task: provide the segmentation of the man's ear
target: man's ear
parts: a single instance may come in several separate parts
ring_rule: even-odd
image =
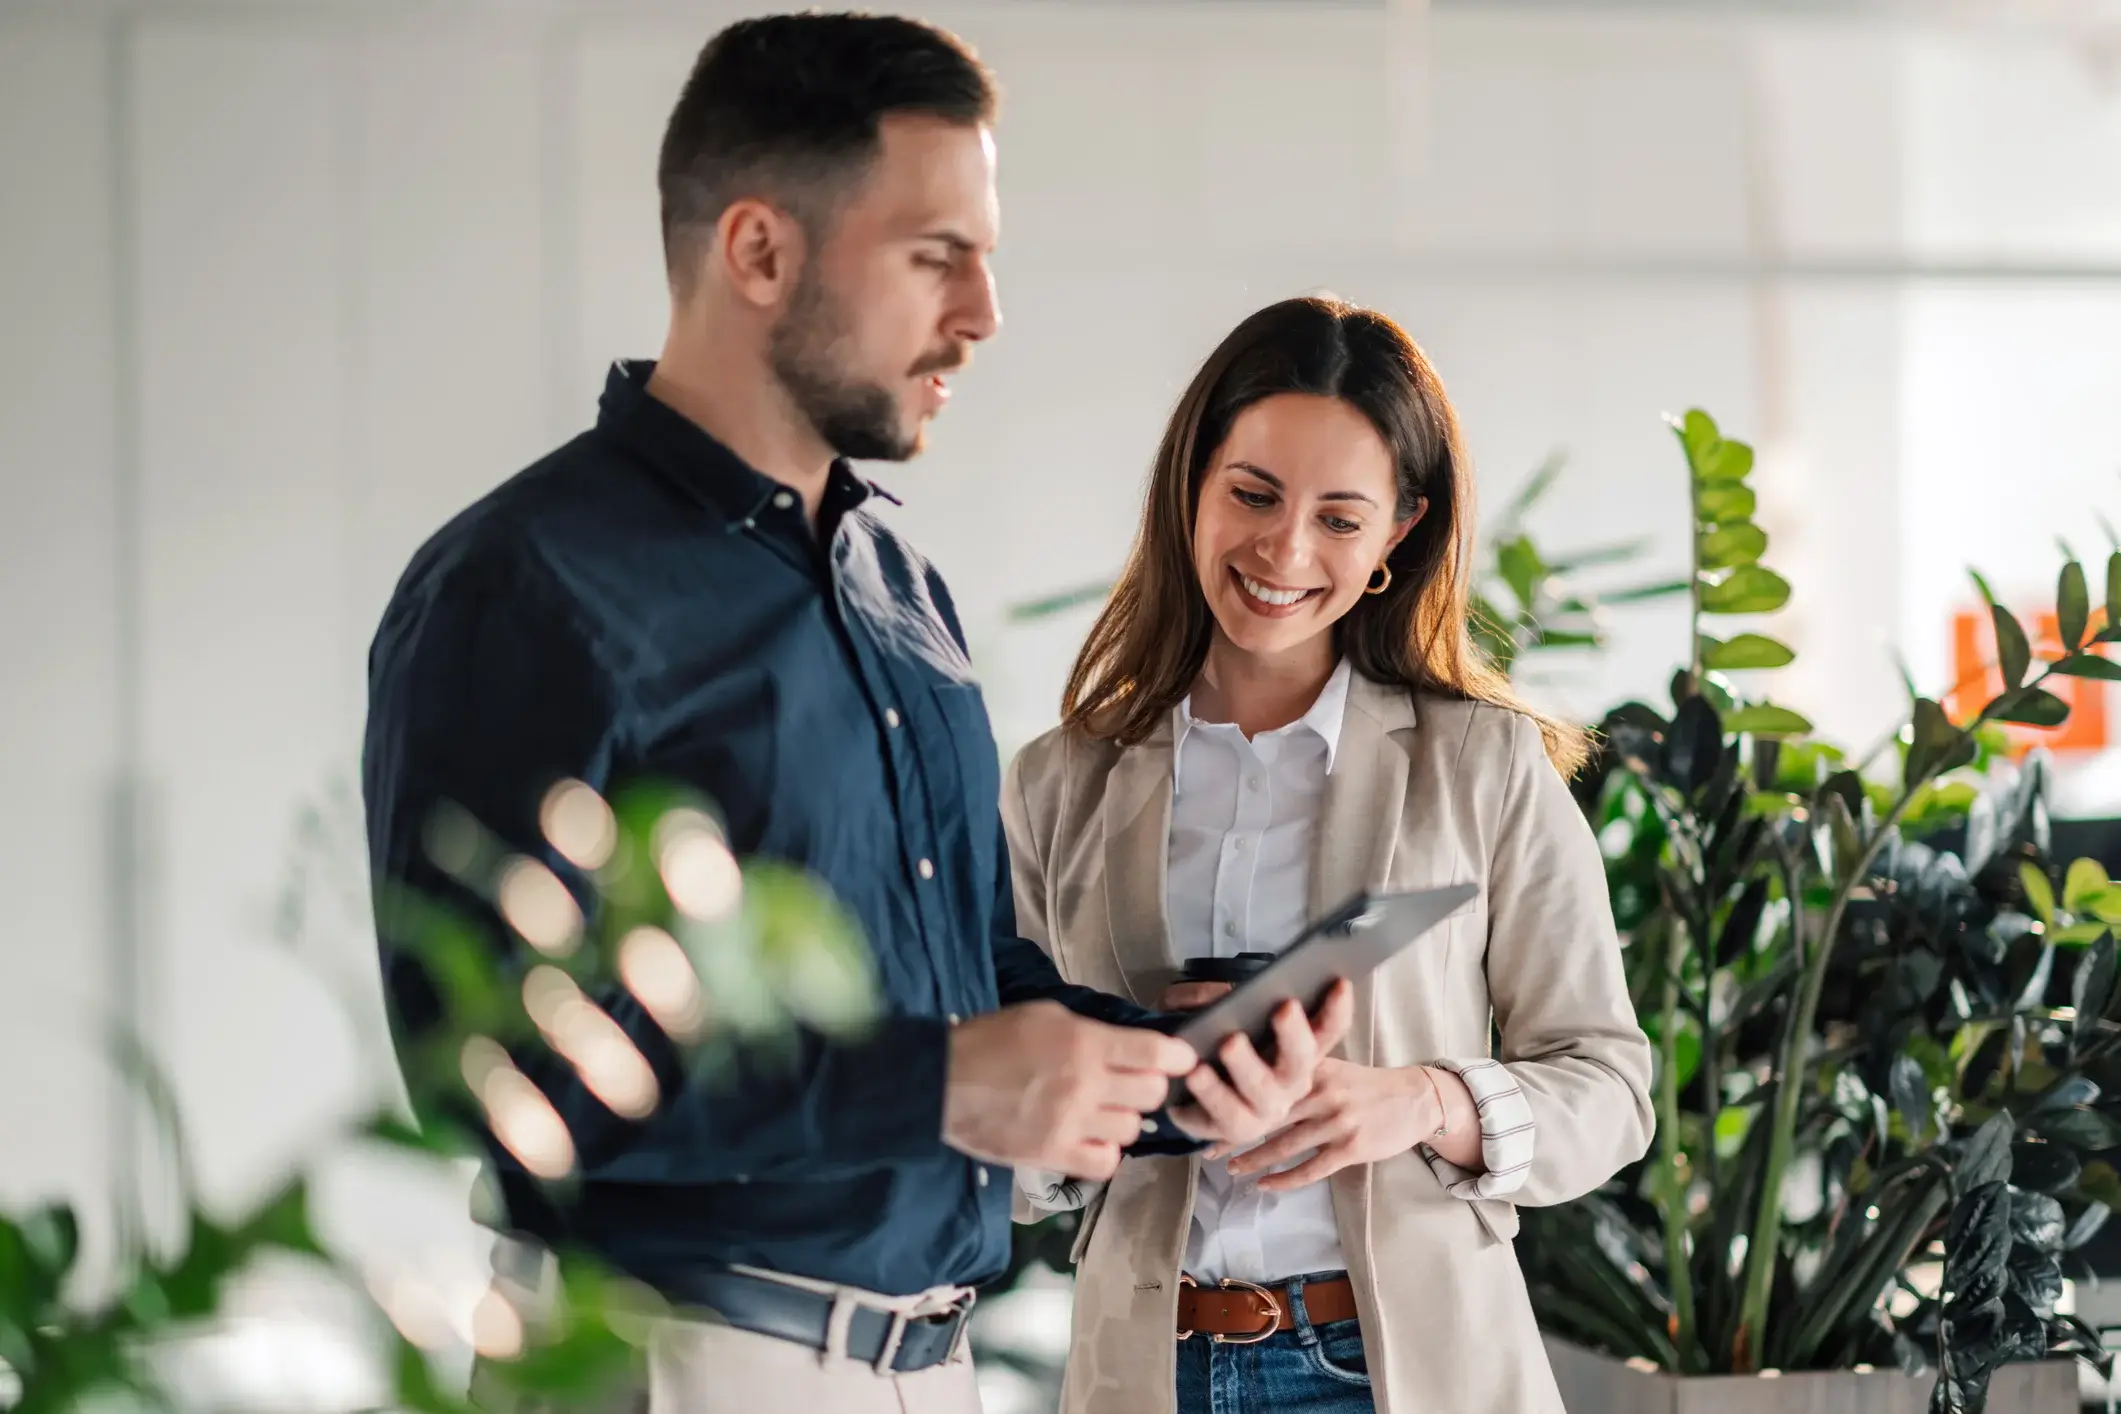
[[[803,227],[788,214],[760,199],[746,198],[730,203],[717,222],[712,243],[704,255],[714,274],[743,302],[764,310],[783,303],[792,295],[809,252]]]

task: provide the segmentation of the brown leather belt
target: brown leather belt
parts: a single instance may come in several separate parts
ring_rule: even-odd
[[[1182,1276],[1178,1296],[1176,1338],[1182,1341],[1197,1333],[1210,1337],[1215,1343],[1244,1344],[1264,1340],[1277,1332],[1296,1329],[1288,1292],[1226,1278],[1218,1287],[1199,1287],[1190,1276]],[[1345,1277],[1304,1284],[1302,1296],[1307,1319],[1315,1326],[1353,1319],[1358,1315],[1352,1283]]]

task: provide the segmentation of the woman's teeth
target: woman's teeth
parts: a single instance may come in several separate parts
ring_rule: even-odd
[[[1239,574],[1240,581],[1246,593],[1266,604],[1276,606],[1287,606],[1295,603],[1310,595],[1311,590],[1274,590],[1255,580]]]

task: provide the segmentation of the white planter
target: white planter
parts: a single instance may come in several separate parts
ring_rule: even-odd
[[[1616,1360],[1550,1337],[1545,1344],[1568,1414],[1925,1414],[1933,1380],[1911,1378],[1897,1371],[1788,1373],[1777,1376],[1728,1376],[1682,1377],[1636,1370]],[[2078,1414],[2078,1374],[2072,1360],[2004,1366],[1992,1379],[1988,1407],[1992,1414]]]

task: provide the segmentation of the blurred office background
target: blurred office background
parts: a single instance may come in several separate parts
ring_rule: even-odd
[[[1839,741],[1868,744],[1904,703],[1898,660],[1927,692],[1947,688],[1973,561],[2006,600],[2036,605],[2051,591],[2056,537],[2099,559],[2121,497],[2121,0],[1328,3],[1324,0],[971,0],[914,7],[970,38],[1002,77],[1003,335],[982,351],[919,463],[874,472],[905,504],[889,513],[947,574],[966,613],[1004,749],[1047,726],[1087,611],[1012,625],[1009,606],[1098,579],[1122,557],[1161,420],[1199,359],[1238,317],[1275,298],[1321,287],[1392,312],[1433,354],[1459,404],[1492,506],[1556,451],[1569,463],[1531,525],[1553,547],[1646,538],[1628,581],[1686,570],[1685,470],[1660,416],[1699,404],[1760,449],[1761,516],[1796,595],[1780,632],[1800,653],[1774,691]],[[656,352],[665,311],[652,170],[662,121],[704,37],[752,5],[625,0],[0,0],[0,899],[0,1204],[64,1192],[99,1210],[138,1148],[99,1052],[99,1016],[128,1017],[173,1074],[206,1191],[234,1203],[307,1157],[389,1074],[365,926],[355,778],[368,636],[406,557],[446,516],[587,423],[608,361]],[[367,1164],[326,1176],[322,1221],[349,1248],[476,1282],[461,1182]],[[1685,649],[1681,607],[1616,613],[1608,651],[1542,662],[1534,693],[1579,714],[1653,692]],[[364,1378],[325,1324],[293,1332],[260,1300],[249,1345],[222,1352],[254,1387]],[[2064,814],[2121,815],[2121,759],[2093,732],[2057,758]]]

